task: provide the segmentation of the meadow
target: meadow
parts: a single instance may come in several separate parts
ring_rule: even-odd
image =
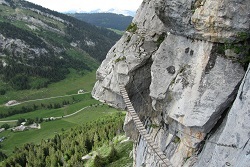
[[[47,88],[36,89],[26,90],[21,90],[17,91],[15,90],[10,90],[4,95],[0,95],[0,105],[3,105],[2,106],[6,103],[11,100],[16,100],[21,102],[24,101],[38,99],[51,97],[58,96],[68,95],[73,94],[77,94],[78,90],[82,89],[86,91],[91,91],[94,85],[96,79],[95,78],[95,71],[86,73],[87,74],[79,74],[76,70],[70,69],[71,73],[67,75],[67,78],[59,82],[50,84]]]
[[[8,137],[1,144],[1,150],[8,155],[11,155],[15,147],[19,147],[26,143],[33,143],[37,144],[43,139],[47,139],[52,137],[56,134],[68,130],[73,127],[80,125],[84,123],[96,120],[105,116],[114,114],[122,111],[119,111],[104,104],[100,105],[94,105],[97,104],[101,104],[100,102],[92,98],[90,92],[91,91],[95,81],[95,73],[93,72],[87,74],[83,76],[72,70],[70,75],[66,79],[59,82],[49,85],[48,88],[44,88],[37,90],[33,90],[11,91],[5,95],[0,97],[0,101],[2,102],[2,106],[0,106],[0,112],[6,112],[10,109],[19,109],[23,107],[31,107],[35,105],[39,106],[42,104],[45,106],[52,104],[62,103],[64,101],[69,101],[70,103],[66,105],[56,109],[51,108],[51,109],[46,108],[38,109],[34,111],[26,113],[21,114],[17,114],[4,118],[0,118],[0,121],[12,120],[16,120],[20,118],[30,118],[34,119],[38,117],[39,118],[61,117],[63,118],[51,121],[45,121],[41,123],[41,129],[37,129],[20,132],[13,132],[9,130],[0,133],[0,137]],[[79,89],[82,89],[89,93],[75,95],[64,97],[34,101],[26,102],[16,106],[8,107],[3,105],[6,101],[15,99],[20,102],[30,100],[75,94],[76,94]],[[66,115],[71,114],[87,106],[91,106],[87,108],[76,114],[66,118],[62,117]],[[15,126],[16,122],[9,122],[8,124],[11,126]],[[1,125],[5,123],[0,123]]]
[[[86,73],[85,75],[81,75],[74,70],[71,70],[71,72],[66,79],[59,82],[50,84],[47,88],[27,90],[14,91],[14,90],[7,91],[6,95],[0,95],[0,114],[8,113],[12,110],[20,110],[24,107],[29,108],[33,108],[37,106],[33,113],[29,112],[29,113],[20,114],[18,113],[14,115],[12,114],[7,117],[0,117],[0,121],[3,120],[8,120],[17,119],[21,117],[25,118],[44,117],[42,118],[61,116],[65,115],[70,114],[88,105],[99,103],[91,97],[90,91],[92,90],[95,80],[95,72]],[[16,100],[22,104],[15,106],[6,107],[4,104],[11,100]],[[71,96],[34,101],[30,101],[31,100],[47,98],[60,96],[64,96],[66,95],[73,95]],[[83,90],[90,93],[76,95],[79,89]],[[60,104],[60,107],[53,107],[54,104]],[[70,104],[64,106],[63,102],[69,102]],[[52,108],[47,106],[51,104]],[[46,107],[38,107],[42,105]],[[24,102],[28,101],[30,102]]]
[[[65,116],[73,113],[87,106],[90,106],[95,104],[99,104],[99,102],[92,98],[90,93],[85,93],[87,94],[72,95],[74,96],[56,98],[54,99],[50,99],[35,101],[33,101],[21,104],[16,106],[8,107],[4,106],[0,107],[2,113],[5,113],[15,109],[18,110],[22,110],[23,107],[30,108],[34,108],[36,105],[37,109],[31,112],[16,114],[5,118],[1,118],[0,121],[12,120],[16,120],[20,118],[26,118],[24,119],[30,118],[34,119],[38,117],[39,118],[45,118]],[[64,105],[62,104],[66,102],[70,104]],[[60,107],[59,107],[55,105],[60,105]]]
[[[93,121],[108,115],[112,115],[118,112],[122,112],[117,110],[106,105],[102,105],[98,106],[94,106],[86,109],[70,117],[41,123],[41,129],[37,129],[20,132],[13,132],[9,130],[0,133],[0,138],[3,137],[7,137],[2,144],[2,146],[1,150],[8,155],[11,155],[15,147],[19,147],[24,145],[26,143],[30,143],[39,144],[43,138],[43,140],[45,140],[51,138],[56,134],[58,133],[62,133],[76,126]]]

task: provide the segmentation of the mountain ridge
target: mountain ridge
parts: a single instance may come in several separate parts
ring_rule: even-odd
[[[72,14],[67,14],[78,19],[94,25],[100,27],[115,29],[122,31],[125,31],[128,26],[132,21],[133,17],[129,16],[125,16],[121,14],[107,13],[70,13]]]
[[[112,8],[108,10],[104,10],[98,9],[90,11],[78,10],[72,10],[64,12],[62,12],[66,14],[79,13],[86,13],[90,14],[95,13],[109,13],[121,15],[134,17],[136,13],[136,11],[128,10],[120,10]]]
[[[73,68],[82,73],[95,69],[96,67],[105,56],[108,51],[120,36],[109,30],[99,27],[97,27],[69,16],[39,6],[26,1],[20,1],[6,0],[0,2],[0,28],[1,26],[0,35],[0,78],[3,83],[0,84],[0,89],[6,89],[6,83],[9,90],[11,86],[13,89],[21,89],[38,88],[43,87],[52,82],[56,82],[62,79],[64,79],[69,72],[69,68]]]

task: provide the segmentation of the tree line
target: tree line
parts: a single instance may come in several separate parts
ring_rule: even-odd
[[[46,44],[42,39],[38,37],[33,33],[30,31],[19,28],[15,26],[14,25],[7,22],[0,22],[0,26],[1,34],[3,34],[5,37],[15,39],[20,39],[24,41],[32,47],[43,48],[48,48]]]
[[[3,66],[0,62],[0,75],[4,82],[9,83],[13,88],[17,90],[30,89],[30,88],[37,89],[45,87],[50,83],[59,81],[66,78],[66,75],[69,74],[69,68],[77,69],[75,70],[80,71],[84,70],[89,71],[93,70],[85,63],[81,60],[77,60],[69,56],[64,52],[63,52],[60,57],[53,54],[50,55],[32,56],[34,58],[31,60],[27,60],[25,64],[18,62],[16,56],[10,53],[5,59],[7,65]],[[1,94],[6,93],[2,89]]]
[[[63,134],[57,134],[51,139],[46,140],[42,140],[40,144],[35,144],[29,143],[20,148],[16,148],[12,155],[5,160],[3,164],[5,167],[18,166],[37,166],[35,167],[52,166],[54,167],[59,166],[84,166],[84,163],[81,159],[81,157],[89,153],[104,144],[108,144],[115,136],[123,132],[124,114],[120,113],[111,116],[107,116],[103,118],[93,122],[89,123],[85,123],[84,125],[72,128],[68,131],[64,131]],[[114,161],[117,157],[116,152],[113,147],[108,157],[108,162]],[[95,163],[99,164],[102,163],[108,163],[101,161],[100,157],[96,156]]]
[[[7,108],[6,110],[2,111],[0,111],[0,118],[5,118],[14,115],[18,114],[22,114],[31,112],[42,109],[56,109],[61,108],[68,105],[81,101],[81,99],[75,99],[73,96],[71,100],[64,100],[60,102],[49,103],[45,103],[35,104],[29,106],[15,107]]]

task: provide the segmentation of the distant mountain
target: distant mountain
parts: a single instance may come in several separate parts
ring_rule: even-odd
[[[103,13],[109,13],[122,14],[122,15],[134,17],[136,13],[136,11],[126,10],[111,9],[110,9],[106,12],[100,12]]]
[[[59,13],[42,7],[23,0],[19,1],[13,0],[1,0],[0,3],[0,90],[10,87],[16,89],[21,89],[38,88],[46,86],[48,83],[55,82],[65,78],[69,71],[69,69],[74,69],[82,73],[95,69],[100,62],[104,59],[108,51],[120,37],[120,36],[115,33],[104,28],[94,26],[88,23],[79,20],[64,14]]]
[[[136,13],[136,11],[128,10],[121,10],[112,8],[108,10],[106,10],[98,9],[90,11],[85,11],[80,9],[78,10],[72,10],[65,12],[65,14],[80,13],[110,13],[119,14],[117,15],[121,14],[125,16],[129,16],[134,17]]]
[[[74,17],[78,19],[89,23],[95,25],[99,27],[109,28],[116,29],[121,31],[125,31],[128,26],[132,21],[133,17],[129,16],[125,16],[121,14],[107,13],[76,13],[72,14],[67,14]]]

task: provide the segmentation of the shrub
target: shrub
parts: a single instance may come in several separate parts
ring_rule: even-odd
[[[161,44],[165,39],[165,33],[162,33],[158,38],[156,42],[157,46],[159,47]]]
[[[2,161],[6,159],[7,157],[6,153],[5,155],[1,150],[0,152],[0,161]]]
[[[175,137],[173,142],[176,144],[180,143],[180,138],[177,136]]]
[[[133,33],[137,30],[137,25],[135,23],[132,23],[127,27],[126,31]]]
[[[0,89],[0,95],[5,95],[6,94],[6,90],[4,89]]]
[[[113,143],[111,146],[111,150],[107,157],[107,158],[109,162],[109,163],[113,162],[118,159],[118,154],[116,148],[115,150]]]
[[[6,130],[10,128],[10,125],[6,123],[2,125],[1,128],[4,128]]]
[[[120,57],[115,60],[115,63],[125,60],[126,60],[126,57],[124,56],[122,57]]]
[[[108,163],[106,158],[101,157],[100,155],[96,155],[94,159],[94,166],[97,167],[102,167],[106,165]]]

